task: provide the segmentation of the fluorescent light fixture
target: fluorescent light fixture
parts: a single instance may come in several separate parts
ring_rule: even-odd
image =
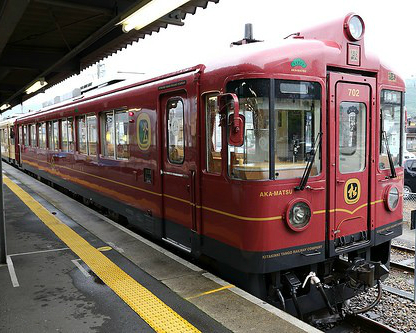
[[[134,29],[138,30],[146,26],[181,6],[190,1],[191,0],[153,0],[148,3],[126,18],[118,24],[122,24],[122,28],[124,32],[128,32]]]
[[[41,78],[33,84],[26,90],[26,94],[30,94],[37,91],[38,90],[47,85],[47,83],[44,78]]]
[[[11,105],[6,103],[7,104],[3,104],[0,108],[0,111],[3,111],[11,107]]]

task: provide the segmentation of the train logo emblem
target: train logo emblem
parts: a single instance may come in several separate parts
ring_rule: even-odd
[[[353,179],[349,179],[346,183],[344,189],[344,199],[347,204],[354,204],[358,202],[360,198],[361,193],[361,189],[360,182],[358,179],[354,178]]]
[[[138,127],[137,129],[138,133],[138,145],[141,150],[146,150],[150,147],[151,141],[151,124],[149,115],[145,113],[141,113],[138,117],[137,121]]]

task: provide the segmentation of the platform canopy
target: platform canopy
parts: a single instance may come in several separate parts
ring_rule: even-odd
[[[206,8],[208,2],[218,3],[220,0],[0,0],[0,113],[5,111],[7,106],[14,106],[31,97],[39,91],[27,94],[26,90],[36,82],[48,82],[42,88],[47,88],[75,74],[79,74],[80,71],[136,41],[171,25],[183,25],[186,14],[194,14],[198,7]],[[128,32],[130,23],[118,24],[134,13],[138,13],[138,23],[133,23],[133,29]],[[155,7],[149,9],[150,3]]]

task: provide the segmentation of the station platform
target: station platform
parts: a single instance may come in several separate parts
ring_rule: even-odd
[[[74,200],[12,167],[3,162],[4,202],[6,221],[7,265],[0,265],[0,332],[213,332],[316,332],[320,331],[256,298],[130,230],[125,228]]]

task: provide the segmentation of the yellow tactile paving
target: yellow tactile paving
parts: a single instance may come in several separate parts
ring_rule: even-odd
[[[26,192],[4,175],[4,182],[38,217],[47,226],[74,252],[84,261],[95,274],[157,332],[200,332],[200,331],[165,304],[158,298],[122,270],[98,250],[92,246],[84,239],[53,215],[32,197]]]

